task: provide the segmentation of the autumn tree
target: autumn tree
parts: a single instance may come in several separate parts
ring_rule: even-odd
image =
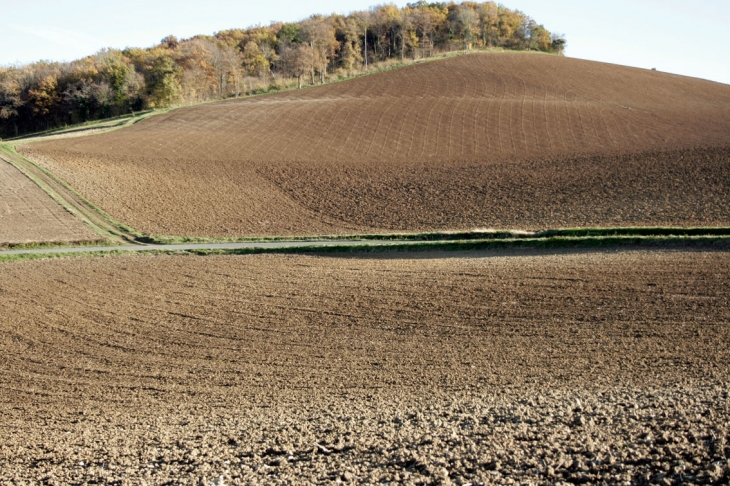
[[[360,46],[360,28],[361,26],[355,18],[349,18],[342,16],[334,17],[335,33],[337,40],[341,46],[339,50],[339,61],[341,66],[347,70],[351,70],[363,63],[363,59],[362,50]]]
[[[270,77],[276,80],[290,78],[300,89],[306,75],[314,85],[316,74],[324,84],[330,69],[338,67],[349,72],[376,62],[409,56],[431,56],[436,52],[450,49],[455,42],[467,49],[498,46],[510,49],[525,49],[562,54],[566,45],[565,38],[552,33],[520,11],[509,9],[494,1],[450,3],[419,0],[402,8],[392,4],[381,5],[347,15],[313,16],[300,22],[281,23],[234,29],[182,39],[169,35],[152,48],[107,49],[70,63],[41,62],[17,67],[0,68],[0,136],[16,135],[40,129],[126,113],[130,111],[241,95],[247,80],[251,90],[268,89]],[[263,80],[254,87],[253,79]]]
[[[152,107],[168,107],[173,105],[179,101],[181,90],[178,78],[180,70],[170,54],[166,52],[156,52],[151,58],[149,66],[147,80],[147,87],[150,103]]]
[[[454,31],[459,33],[465,51],[469,52],[472,41],[472,34],[477,25],[478,17],[472,5],[468,3],[464,3],[455,8],[451,20],[454,26]]]
[[[216,96],[217,90],[216,76],[213,68],[209,62],[209,51],[205,48],[204,39],[194,38],[179,43],[178,47],[175,51],[175,60],[182,70],[180,78],[181,96],[185,102],[192,103],[208,100]]]
[[[533,50],[546,51],[550,50],[552,41],[550,32],[545,29],[543,25],[538,25],[534,20],[530,20],[528,25],[530,41],[529,48]]]
[[[482,38],[482,42],[485,47],[492,47],[497,45],[497,40],[499,36],[499,10],[497,4],[491,1],[480,5],[477,12],[479,25]]]
[[[360,12],[356,12],[350,15],[349,19],[351,19],[351,24],[357,32],[363,36],[363,52],[362,56],[364,67],[368,68],[368,30],[372,23],[372,12],[368,11],[362,11]]]
[[[12,124],[15,136],[19,136],[18,123],[18,110],[23,104],[21,97],[21,91],[18,74],[17,70],[5,69],[0,68],[0,122]]]
[[[259,76],[268,72],[270,68],[270,61],[265,57],[260,48],[254,41],[249,41],[244,48],[243,55],[243,62],[247,72],[250,75]]]
[[[433,53],[435,42],[435,35],[437,31],[443,30],[447,19],[448,9],[421,1],[415,4],[408,4],[412,11],[413,24],[417,34],[420,32],[420,36],[419,45],[424,47],[423,56],[428,51],[430,57]]]
[[[335,36],[335,29],[321,17],[312,17],[302,22],[302,36],[304,41],[308,43],[312,51],[312,84],[314,84],[314,71],[319,72],[321,83],[324,83],[327,73],[327,66],[332,58],[338,50],[340,46]]]
[[[282,45],[280,57],[285,70],[291,75],[297,78],[298,89],[302,89],[302,77],[313,71],[311,70],[314,63],[314,58],[312,49],[308,45],[302,44]]]

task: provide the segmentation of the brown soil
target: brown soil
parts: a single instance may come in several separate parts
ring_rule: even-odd
[[[730,260],[728,250],[672,250],[513,252],[361,257],[275,256],[207,257],[114,257],[101,259],[40,261],[3,264],[0,274],[0,482],[82,483],[87,482],[216,484],[272,484],[401,481],[419,484],[602,482],[721,482],[730,479],[730,382]]]
[[[527,228],[588,225],[726,225],[730,219],[730,86],[692,78],[561,57],[512,54],[475,54],[406,68],[306,90],[197,106],[159,115],[127,129],[101,135],[36,144],[22,149],[120,220],[146,233],[209,236],[278,234],[489,227]]]
[[[0,248],[11,245],[44,242],[78,242],[100,240],[98,236],[52,199],[28,178],[12,165],[0,158]]]

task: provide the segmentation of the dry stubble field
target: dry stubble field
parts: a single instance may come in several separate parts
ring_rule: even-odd
[[[570,226],[683,225],[728,225],[730,215],[730,87],[718,83],[638,69],[560,57],[519,54],[476,54],[427,63],[311,89],[190,107],[160,115],[120,131],[83,138],[52,141],[20,147],[23,153],[46,166],[120,221],[146,233],[158,235],[223,236],[344,233],[395,230],[471,229],[475,227],[536,228]]]
[[[101,238],[57,203],[33,182],[12,165],[0,158],[0,250],[5,246],[12,245],[45,242],[67,243],[98,240]]]
[[[650,250],[439,253],[372,256],[136,256],[23,262],[1,265],[0,298],[0,484],[18,482],[136,484],[147,483],[242,484],[367,483],[401,481],[412,484],[591,483],[719,483],[730,480],[730,409],[728,401],[730,366],[730,247],[686,248],[675,246]]]

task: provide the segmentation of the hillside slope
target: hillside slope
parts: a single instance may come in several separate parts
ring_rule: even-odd
[[[9,246],[46,242],[66,243],[74,243],[98,241],[102,238],[55,201],[23,173],[0,156],[0,251]]]
[[[210,236],[495,227],[525,228],[578,225],[677,224],[726,224],[730,218],[730,86],[662,73],[560,57],[516,54],[474,54],[410,67],[317,88],[180,109],[120,131],[85,138],[53,141],[22,148],[25,154],[47,166],[117,218],[147,233]]]

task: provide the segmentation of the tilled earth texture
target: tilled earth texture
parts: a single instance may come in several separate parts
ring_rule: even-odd
[[[0,265],[0,484],[108,484],[364,484],[398,482],[409,484],[553,484],[566,483],[653,484],[727,483],[730,478],[730,348],[730,248],[659,247],[652,250],[434,253],[348,257],[276,255],[196,257],[192,256],[138,256],[19,262]]]
[[[23,153],[43,164],[116,218],[143,232],[159,235],[223,236],[333,233],[390,230],[468,229],[477,227],[534,228],[569,226],[682,225],[727,225],[730,220],[730,86],[687,77],[561,57],[519,54],[474,54],[409,67],[315,88],[191,107],[156,116],[127,129],[89,137],[51,141],[22,148]]]
[[[97,240],[101,238],[73,216],[17,169],[0,158],[0,249],[10,245],[44,242],[77,242]]]

